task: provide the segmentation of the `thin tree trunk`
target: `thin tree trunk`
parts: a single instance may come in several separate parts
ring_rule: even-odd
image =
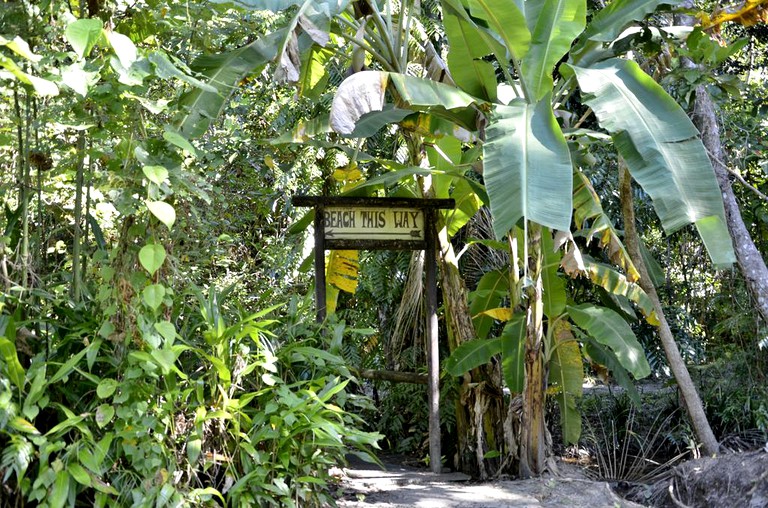
[[[756,307],[762,318],[764,323],[768,324],[768,269],[764,260],[754,243],[743,221],[737,200],[732,188],[722,145],[713,101],[704,86],[697,86],[693,114],[693,122],[699,130],[713,166],[723,197],[727,227],[730,233],[739,268]]]
[[[659,328],[659,335],[671,370],[677,382],[693,427],[706,455],[713,455],[719,452],[719,445],[709,424],[701,400],[678,348],[673,335],[666,320],[656,289],[652,282],[641,254],[638,234],[636,229],[630,175],[624,164],[620,162],[619,175],[621,204],[625,230],[625,244],[632,260],[640,275],[639,284],[651,300],[660,323]]]
[[[19,97],[18,87],[14,89],[14,110],[18,124],[17,125],[18,163],[18,202],[17,206],[21,207],[21,219],[22,223],[20,263],[21,267],[21,279],[19,282],[20,287],[24,289],[28,288],[29,270],[29,252],[28,229],[29,219],[28,214],[29,192],[28,181],[29,183],[29,159],[28,136],[29,132],[28,125],[28,110],[25,117],[22,117],[21,107]]]
[[[82,217],[82,192],[84,180],[85,158],[85,134],[83,130],[78,134],[77,146],[78,160],[76,169],[75,192],[74,215],[74,232],[72,257],[72,283],[71,292],[72,298],[76,301],[80,301],[82,277],[81,271]]]

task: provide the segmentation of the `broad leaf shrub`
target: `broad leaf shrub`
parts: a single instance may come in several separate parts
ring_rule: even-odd
[[[279,320],[265,317],[276,309],[237,317],[227,324],[216,291],[196,291],[199,317],[187,319],[178,334],[173,324],[155,326],[159,339],[136,344],[100,336],[96,328],[75,330],[48,353],[41,351],[22,363],[14,345],[17,325],[9,315],[0,316],[0,503],[26,503],[51,507],[76,506],[325,506],[334,504],[329,489],[329,467],[342,463],[350,451],[370,460],[379,435],[361,431],[362,421],[349,410],[366,402],[347,390],[354,380],[338,355],[326,349],[319,327],[304,327],[302,334]]]

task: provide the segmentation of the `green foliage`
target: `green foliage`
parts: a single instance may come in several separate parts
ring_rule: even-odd
[[[10,489],[27,500],[71,505],[75,495],[87,498],[99,505],[112,504],[143,506],[206,502],[215,498],[238,505],[327,505],[328,468],[343,461],[348,449],[372,461],[369,450],[379,436],[356,430],[361,421],[347,411],[361,403],[344,389],[353,380],[340,357],[317,347],[316,330],[307,330],[303,338],[281,344],[271,330],[280,334],[280,320],[265,318],[274,308],[246,316],[235,316],[230,325],[214,290],[205,296],[198,291],[201,319],[186,326],[180,337],[168,321],[157,322],[158,344],[150,340],[117,362],[116,354],[124,346],[99,339],[84,347],[73,342],[75,353],[55,352],[51,358],[35,355],[19,392],[5,391],[1,403],[0,440],[7,445],[0,468]],[[7,369],[0,372],[0,383],[8,387]],[[95,390],[95,397],[81,398],[77,394]]]

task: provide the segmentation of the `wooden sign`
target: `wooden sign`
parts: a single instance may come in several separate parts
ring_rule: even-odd
[[[454,200],[450,199],[380,198],[301,196],[295,196],[291,202],[296,206],[312,206],[315,210],[315,239],[317,244],[319,236],[324,249],[347,249],[422,250],[427,249],[427,233],[431,215],[435,209],[454,207]]]
[[[325,234],[325,239],[370,240],[399,240],[403,241],[424,240],[425,218],[424,209],[393,208],[348,207],[333,206],[324,208],[323,215]]]
[[[379,249],[394,250],[398,249],[425,250],[427,357],[428,361],[430,457],[431,470],[436,473],[441,472],[441,455],[439,405],[439,371],[437,301],[437,283],[435,213],[436,209],[451,209],[456,205],[453,199],[361,198],[348,197],[293,196],[292,205],[314,207],[315,249],[315,296],[318,322],[325,320],[326,308],[325,249]]]

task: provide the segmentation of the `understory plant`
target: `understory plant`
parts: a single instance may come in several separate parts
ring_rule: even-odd
[[[690,430],[679,408],[669,402],[666,394],[644,395],[643,405],[639,407],[630,400],[625,392],[617,396],[607,395],[594,395],[585,399],[584,405],[588,407],[590,417],[585,419],[585,430],[581,442],[589,458],[590,464],[586,471],[596,479],[640,483],[651,483],[664,476],[673,466],[690,457],[693,440]]]
[[[8,314],[0,319],[0,432],[2,496],[10,502],[62,508],[84,502],[96,506],[198,506],[223,504],[237,506],[325,506],[333,503],[329,488],[329,468],[343,462],[350,451],[370,460],[378,435],[359,430],[363,423],[348,410],[365,401],[348,391],[348,383],[355,382],[339,355],[328,351],[319,329],[309,329],[303,337],[282,340],[280,320],[266,317],[277,312],[274,307],[254,314],[229,314],[224,310],[215,290],[197,291],[198,316],[153,326],[158,336],[126,351],[126,343],[102,336],[94,329],[66,337],[55,350],[36,352],[24,366],[13,346],[18,325]]]

